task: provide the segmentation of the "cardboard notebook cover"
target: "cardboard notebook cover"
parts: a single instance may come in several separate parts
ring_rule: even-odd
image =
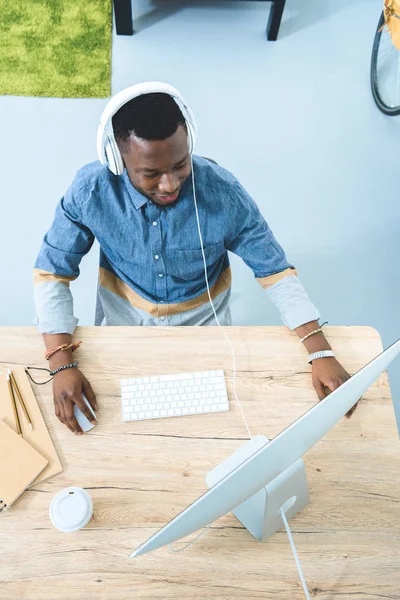
[[[22,432],[23,439],[41,454],[47,460],[48,465],[31,484],[36,484],[57,474],[63,471],[63,468],[57,454],[30,383],[27,377],[23,367],[10,365],[8,367],[12,372],[15,378],[33,424],[33,431],[30,427],[17,396],[16,401]],[[13,409],[6,378],[7,370],[7,365],[3,364],[0,368],[0,418],[16,432],[16,426]]]
[[[5,422],[0,420],[0,451],[2,458],[0,465],[0,498],[6,509],[10,507],[25,490],[38,476],[48,466],[48,461],[11,428]]]

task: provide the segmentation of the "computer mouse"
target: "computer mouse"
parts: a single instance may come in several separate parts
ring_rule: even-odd
[[[76,404],[74,406],[74,414],[80,426],[84,432],[88,432],[95,427],[87,418],[82,412]],[[90,404],[84,394],[82,394],[82,397],[88,407],[95,418],[97,418]]]

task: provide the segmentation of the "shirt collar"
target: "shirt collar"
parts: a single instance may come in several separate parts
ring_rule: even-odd
[[[126,168],[122,176],[124,179],[127,190],[132,201],[136,209],[139,209],[147,203],[149,199],[137,190],[130,181]]]

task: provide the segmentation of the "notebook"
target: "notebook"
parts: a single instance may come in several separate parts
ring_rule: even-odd
[[[4,421],[0,420],[0,456],[2,457],[0,463],[0,499],[5,509],[8,509],[23,492],[48,465],[48,461],[32,447],[8,425]]]
[[[34,428],[32,432],[29,426],[18,400],[17,405],[24,440],[48,460],[48,465],[32,483],[36,484],[58,473],[62,472],[63,468],[59,459],[34,393],[23,367],[19,366],[2,364],[0,370],[0,418],[16,432],[16,425],[6,379],[7,367],[11,369],[17,382],[19,388],[33,423]],[[51,383],[47,389],[48,390],[44,390],[48,395],[52,395]],[[54,407],[51,399],[51,411],[54,415]]]

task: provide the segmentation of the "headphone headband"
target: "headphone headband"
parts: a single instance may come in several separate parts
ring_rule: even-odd
[[[131,100],[142,95],[152,93],[164,93],[172,97],[182,112],[187,127],[188,133],[189,152],[192,154],[197,134],[197,127],[194,115],[184,99],[176,88],[168,84],[160,82],[144,82],[129,87],[119,92],[109,101],[102,114],[97,134],[97,154],[102,164],[107,164],[111,171],[117,175],[121,175],[124,170],[124,163],[115,139],[112,124],[112,118],[118,111],[121,107]]]

